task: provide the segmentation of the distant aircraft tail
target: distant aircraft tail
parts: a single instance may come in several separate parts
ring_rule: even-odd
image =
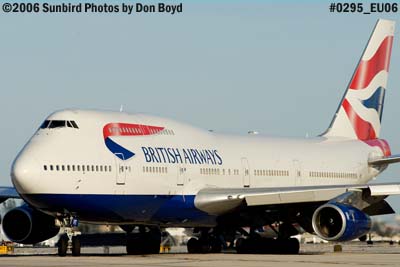
[[[395,25],[394,21],[385,20],[379,19],[361,58],[341,102],[329,127],[323,136],[330,137],[344,137],[362,140],[369,140],[378,138],[380,132],[385,92],[387,83],[390,59]]]

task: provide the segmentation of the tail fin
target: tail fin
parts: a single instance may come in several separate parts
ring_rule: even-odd
[[[371,140],[379,137],[385,92],[387,83],[391,51],[394,33],[395,22],[387,20],[380,19],[377,23],[356,69],[335,115],[328,129],[323,135],[327,137],[334,136],[352,138],[362,140]]]

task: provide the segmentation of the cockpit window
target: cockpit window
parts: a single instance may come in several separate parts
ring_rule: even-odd
[[[50,122],[49,120],[45,120],[40,127],[42,129],[43,129],[47,128]]]
[[[75,121],[56,120],[55,120],[45,120],[40,127],[42,129],[50,128],[48,129],[57,128],[64,128],[62,127],[74,128],[79,129]]]
[[[75,121],[70,121],[73,127],[74,128],[79,129],[79,128],[76,123]]]
[[[48,128],[57,128],[66,127],[66,121],[60,120],[52,120],[49,125]]]

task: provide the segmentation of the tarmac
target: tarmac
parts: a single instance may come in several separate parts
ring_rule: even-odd
[[[115,267],[124,266],[169,267],[179,266],[208,267],[213,267],[217,266],[226,267],[253,267],[264,266],[279,267],[288,266],[292,267],[347,266],[400,266],[400,244],[389,245],[388,243],[376,243],[372,246],[357,242],[354,244],[342,244],[343,252],[333,252],[333,248],[334,244],[306,244],[302,246],[300,255],[252,255],[236,254],[232,252],[228,252],[217,254],[187,254],[184,247],[178,247],[172,248],[171,252],[157,255],[133,256],[125,255],[123,247],[112,247],[104,249],[103,247],[93,248],[83,248],[81,257],[57,257],[55,248],[16,248],[13,254],[0,256],[0,266],[52,266],[57,267],[86,266],[90,267],[105,266],[111,266]]]

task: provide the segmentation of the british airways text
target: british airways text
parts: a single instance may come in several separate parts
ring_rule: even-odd
[[[203,164],[222,165],[222,159],[216,150],[202,149],[204,150],[194,149],[187,149],[156,147],[142,147],[146,162],[161,163],[174,163],[197,164]]]

